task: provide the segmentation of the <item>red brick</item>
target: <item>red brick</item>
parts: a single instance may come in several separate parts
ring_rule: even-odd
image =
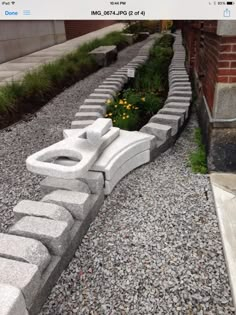
[[[225,61],[221,61],[218,63],[218,67],[221,68],[229,68],[230,66],[230,62]]]
[[[217,76],[217,82],[226,83],[228,83],[228,77],[226,76],[227,77],[223,76],[219,76],[218,78]]]
[[[232,61],[230,67],[232,68],[236,68],[236,61]]]
[[[236,53],[220,53],[219,56],[220,60],[235,60],[236,62]]]
[[[231,36],[227,37],[221,37],[221,43],[230,43],[234,44],[235,43],[236,45],[236,36]]]
[[[236,83],[236,76],[232,77],[229,78],[229,83]]]
[[[222,52],[231,52],[232,50],[232,45],[231,44],[228,44],[224,45],[220,45],[219,51]]]
[[[236,75],[236,69],[219,69],[218,71],[218,75],[223,76],[224,75],[225,76],[226,75],[231,76],[232,75]]]

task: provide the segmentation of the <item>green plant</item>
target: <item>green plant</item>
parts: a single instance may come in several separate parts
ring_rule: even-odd
[[[138,106],[135,105],[128,102],[129,101],[125,98],[121,98],[117,97],[113,101],[109,100],[107,102],[107,112],[106,117],[108,117],[112,119],[113,125],[126,130],[135,130],[138,122],[139,116],[138,110],[139,110]]]
[[[136,34],[140,32],[145,32],[154,33],[158,31],[160,27],[160,22],[155,20],[145,20],[143,21],[136,21],[128,22],[128,24],[124,31],[125,33],[129,33]]]
[[[207,173],[207,161],[206,150],[204,145],[202,142],[202,137],[200,128],[196,128],[194,137],[197,145],[197,147],[196,151],[191,153],[189,157],[189,162],[192,169],[194,173],[198,173],[205,174]]]
[[[15,120],[19,117],[21,113],[31,111],[45,103],[58,93],[64,88],[69,86],[89,74],[95,71],[99,68],[92,56],[88,54],[90,51],[102,45],[117,45],[119,50],[123,48],[128,44],[125,36],[120,32],[113,32],[100,39],[96,39],[81,46],[76,50],[53,62],[43,65],[36,70],[27,73],[21,82],[12,82],[0,88],[0,123],[1,127],[5,126],[10,120]]]
[[[146,124],[152,115],[153,117],[163,105],[163,100],[167,94],[168,82],[168,68],[172,55],[172,36],[165,36],[163,41],[157,40],[151,52],[148,62],[139,69],[131,87],[125,90],[114,101],[108,100],[107,114],[106,117],[111,117],[113,121],[114,126],[120,127],[121,129],[132,130],[136,130]]]

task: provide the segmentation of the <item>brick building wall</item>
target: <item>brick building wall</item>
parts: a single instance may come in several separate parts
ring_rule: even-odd
[[[231,171],[236,171],[236,68],[236,21],[182,21],[181,26],[183,33],[184,41],[187,51],[187,57],[186,64],[192,77],[197,95],[197,99],[195,103],[199,119],[208,153],[208,165],[210,170]]]
[[[213,110],[216,83],[236,83],[236,36],[222,36],[217,33],[217,29],[218,21],[195,21],[193,22],[185,22],[182,24],[184,36],[188,54],[187,66],[192,73],[194,73],[200,82],[202,88],[202,92],[206,98],[210,110]]]
[[[66,36],[67,40],[72,39],[74,38],[88,33],[106,27],[115,23],[117,22],[113,20],[102,20],[104,21],[98,20],[71,20],[69,21],[65,21],[65,26]]]

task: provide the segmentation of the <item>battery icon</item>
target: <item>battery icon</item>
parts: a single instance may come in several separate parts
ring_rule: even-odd
[[[227,5],[233,5],[235,3],[231,1],[229,1],[228,0]]]

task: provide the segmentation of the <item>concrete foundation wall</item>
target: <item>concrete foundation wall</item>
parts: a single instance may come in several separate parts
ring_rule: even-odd
[[[64,42],[66,39],[65,32],[64,21],[0,21],[0,63],[13,59],[56,44]]]

